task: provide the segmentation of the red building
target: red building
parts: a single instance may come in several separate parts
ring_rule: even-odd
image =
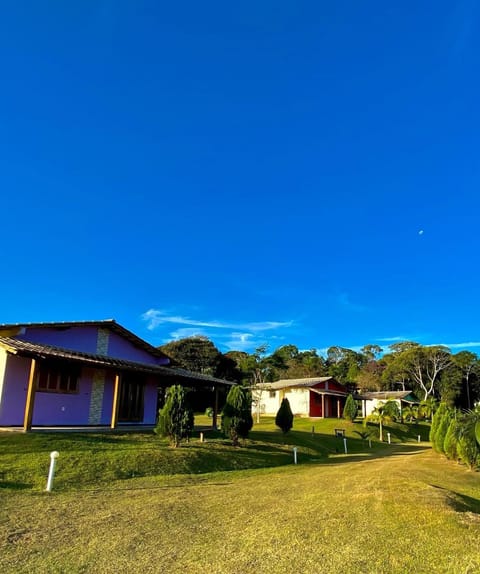
[[[255,403],[254,410],[259,409],[260,413],[270,415],[276,414],[283,398],[288,398],[293,414],[302,416],[326,418],[341,418],[348,393],[347,388],[332,377],[314,377],[299,379],[281,380],[260,386],[254,394]]]

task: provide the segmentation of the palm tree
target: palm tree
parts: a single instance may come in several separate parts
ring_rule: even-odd
[[[384,403],[379,403],[375,408],[371,414],[364,418],[364,423],[365,427],[370,421],[374,422],[378,422],[379,426],[379,438],[382,443],[383,441],[383,425],[388,422],[400,418],[400,411],[397,402],[391,400]]]
[[[414,410],[412,406],[406,405],[402,410],[401,414],[403,419],[407,422],[411,422],[415,419],[415,415]]]
[[[438,407],[438,401],[433,397],[431,396],[426,399],[421,401],[418,412],[420,417],[421,415],[423,418],[431,420],[433,415],[436,411]]]

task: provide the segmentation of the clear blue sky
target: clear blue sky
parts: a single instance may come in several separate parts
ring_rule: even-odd
[[[193,333],[205,333],[224,351],[230,348],[249,350],[266,341],[273,348],[290,342],[302,349],[377,343],[384,345],[397,338],[474,347],[480,341],[479,268],[480,161],[480,5],[474,0],[304,2],[300,1],[182,2],[87,0],[81,2],[19,1],[4,4],[0,21],[1,82],[0,99],[0,170],[2,234],[0,322],[115,319],[154,344]]]

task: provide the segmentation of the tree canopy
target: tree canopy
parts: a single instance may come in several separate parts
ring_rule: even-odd
[[[190,370],[237,382],[254,389],[260,388],[262,384],[281,379],[316,377],[331,375],[348,387],[351,392],[362,391],[411,390],[422,402],[432,398],[446,402],[452,407],[471,408],[480,398],[480,361],[475,353],[464,351],[454,354],[445,346],[425,346],[413,341],[401,341],[393,344],[386,350],[375,344],[366,344],[358,350],[337,346],[330,346],[323,357],[316,349],[302,350],[292,344],[285,344],[271,351],[266,344],[258,346],[253,352],[231,351],[222,354],[207,337],[197,336],[171,342],[160,347],[177,365]]]

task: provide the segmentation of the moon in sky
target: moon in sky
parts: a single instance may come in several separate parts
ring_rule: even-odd
[[[424,230],[422,229],[418,231],[418,235],[423,235],[424,234]]]

